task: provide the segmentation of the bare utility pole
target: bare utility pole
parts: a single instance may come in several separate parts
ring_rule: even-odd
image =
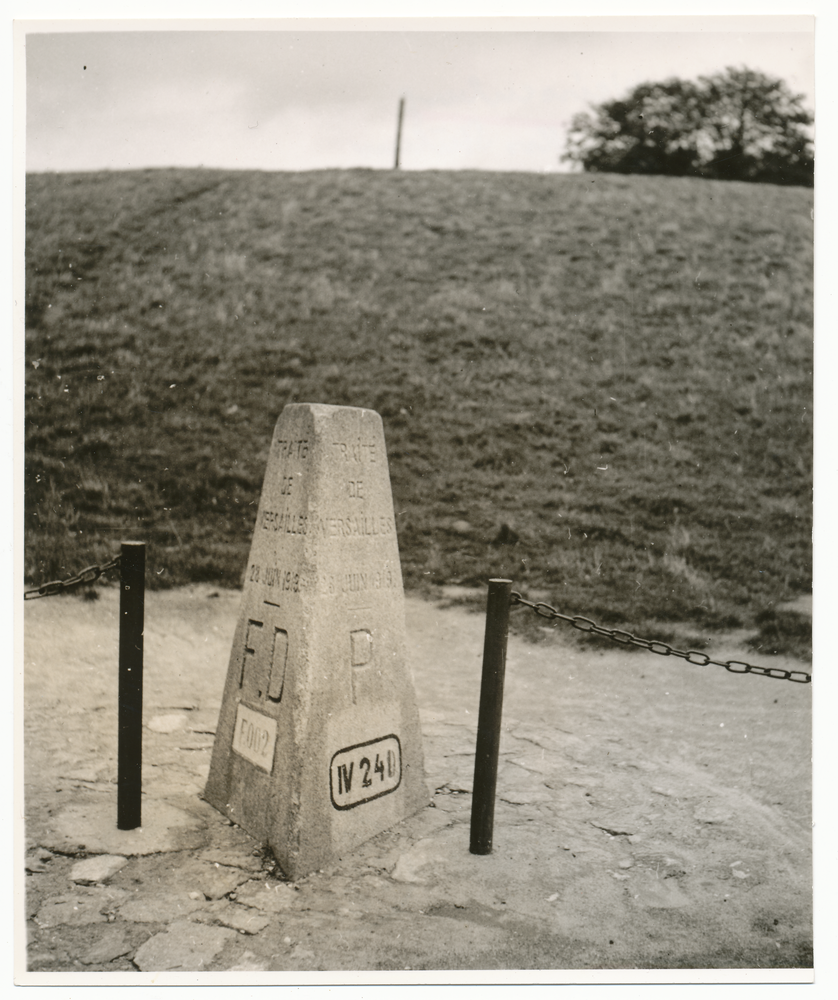
[[[400,169],[400,159],[401,137],[405,101],[404,97],[401,97],[399,103],[397,131],[394,169]]]

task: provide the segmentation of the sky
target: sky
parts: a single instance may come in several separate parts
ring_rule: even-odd
[[[466,169],[548,171],[571,169],[560,160],[570,119],[594,103],[621,96],[639,83],[677,76],[690,79],[743,65],[783,79],[814,111],[814,21],[810,18],[769,18],[752,16],[734,18],[545,18],[513,21],[525,30],[508,30],[513,20],[460,20],[456,31],[439,19],[428,24],[449,30],[410,30],[410,22],[391,21],[386,30],[329,30],[331,22],[318,22],[318,30],[299,30],[294,22],[148,21],[137,32],[124,29],[133,22],[108,22],[108,30],[88,30],[98,22],[25,22],[22,37],[26,76],[26,170],[65,171],[175,166],[294,170],[346,167],[390,168],[393,164],[399,99],[406,99],[400,160],[403,169]]]

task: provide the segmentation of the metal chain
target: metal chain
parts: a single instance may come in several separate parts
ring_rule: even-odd
[[[81,584],[90,584],[94,582],[102,575],[120,565],[121,554],[102,566],[97,565],[89,566],[78,573],[63,580],[56,580],[45,583],[38,587],[24,592],[24,600],[27,600],[56,595]]]
[[[748,673],[805,684],[811,683],[811,674],[801,671],[791,671],[778,668],[768,668],[749,664],[743,661],[732,660],[723,662],[713,660],[705,653],[693,650],[681,651],[662,641],[642,639],[625,630],[603,628],[591,620],[581,616],[569,616],[562,614],[545,603],[533,603],[526,600],[517,592],[511,592],[511,605],[522,605],[528,607],[541,617],[549,619],[559,619],[584,632],[594,633],[626,645],[634,645],[664,656],[671,655],[682,658],[694,665],[715,665],[723,667],[730,672],[743,674]]]

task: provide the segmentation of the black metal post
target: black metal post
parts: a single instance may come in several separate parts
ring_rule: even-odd
[[[492,853],[492,841],[498,758],[500,739],[504,679],[507,647],[509,615],[512,581],[504,579],[491,579],[489,583],[476,749],[471,822],[470,853],[483,855]]]
[[[122,830],[130,830],[141,826],[142,717],[145,559],[145,542],[123,542],[121,548],[120,571],[119,685],[118,736],[118,782],[117,827]]]

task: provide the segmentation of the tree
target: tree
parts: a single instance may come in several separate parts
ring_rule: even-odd
[[[578,113],[572,120],[563,160],[579,163],[585,171],[686,176],[813,186],[814,160],[810,132],[814,117],[802,106],[803,95],[794,95],[783,81],[746,68],[728,68],[722,73],[691,82],[673,78],[659,83],[644,83],[634,88],[626,97],[592,106],[592,113]]]

